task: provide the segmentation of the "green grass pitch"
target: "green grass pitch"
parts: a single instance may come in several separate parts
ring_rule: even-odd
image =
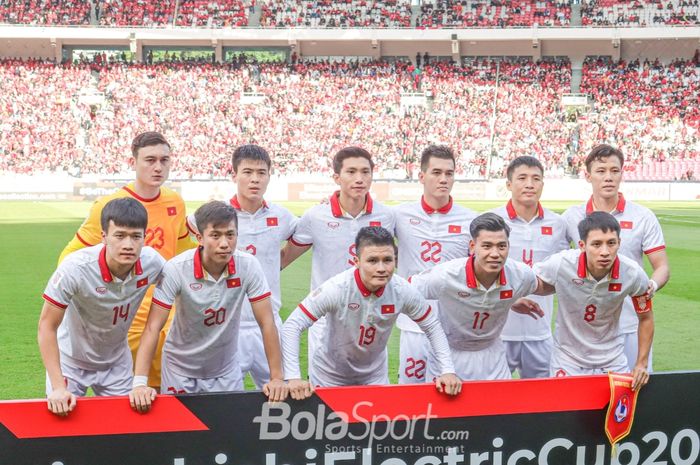
[[[41,295],[47,281],[56,266],[57,257],[64,246],[73,235],[87,213],[90,202],[2,202],[0,210],[0,242],[2,249],[0,264],[0,369],[0,399],[40,398],[44,396],[45,376],[36,341],[37,320],[42,304]],[[700,327],[700,215],[700,202],[645,202],[659,217],[664,231],[670,260],[672,277],[669,283],[658,295],[654,303],[656,326],[654,353],[654,366],[656,371],[700,369],[700,339],[696,336]],[[309,291],[311,253],[307,253],[282,273],[284,306],[282,312],[284,318]],[[394,380],[398,365],[398,335],[395,330],[390,343],[390,374]],[[460,202],[479,212],[499,206],[498,202]],[[284,205],[298,215],[313,204],[288,202]],[[546,203],[545,206],[560,212],[570,204],[564,203]],[[187,209],[192,212],[198,203],[190,203]]]

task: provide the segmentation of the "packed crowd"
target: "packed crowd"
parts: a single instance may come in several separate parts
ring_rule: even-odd
[[[517,155],[535,155],[543,161],[551,177],[579,173],[581,158],[595,142],[606,141],[623,147],[631,166],[652,160],[697,159],[700,116],[697,103],[699,75],[692,62],[629,64],[587,61],[582,88],[596,100],[595,110],[571,124],[560,106],[561,94],[569,91],[571,74],[569,61],[515,62],[476,61],[458,65],[433,60],[423,65],[418,81],[415,67],[407,62],[259,64],[163,63],[143,66],[101,62],[97,81],[90,75],[95,65],[56,65],[34,62],[2,62],[0,75],[9,90],[0,94],[0,171],[26,173],[42,169],[109,175],[128,173],[129,142],[137,132],[154,127],[165,132],[179,153],[174,169],[180,178],[221,178],[230,175],[229,148],[244,143],[255,143],[271,149],[277,174],[331,174],[328,156],[344,146],[360,143],[377,157],[379,177],[404,178],[417,174],[416,157],[428,143],[448,144],[459,154],[457,170],[460,177],[475,178],[501,174],[502,168]],[[401,92],[418,90],[428,96],[428,106],[410,107],[401,104]],[[83,104],[73,96],[88,87],[105,96],[101,105]],[[264,100],[258,104],[246,100],[244,93],[256,94]]]
[[[266,0],[262,5],[260,24],[266,27],[383,27],[395,28],[411,26],[411,4],[409,0],[385,0],[381,1],[353,0],[334,1],[330,0]]]
[[[83,25],[90,24],[90,2],[85,0],[0,0],[0,23],[42,25]]]
[[[144,26],[148,27],[172,24],[173,22],[177,0],[162,0],[158,1],[136,0],[96,0],[96,6],[97,16],[99,24],[105,26]]]
[[[243,27],[248,25],[248,11],[251,6],[254,6],[254,0],[250,3],[239,0],[180,0],[177,11],[176,26],[211,27],[215,28],[230,27]]]
[[[697,25],[700,9],[698,0],[583,0],[581,13],[583,26],[649,26],[672,25]]]
[[[542,26],[566,26],[570,23],[571,13],[570,2],[562,0],[521,0],[511,1],[489,0],[426,0],[421,3],[420,15],[417,21],[416,27],[436,28],[445,27],[529,27],[535,24]]]

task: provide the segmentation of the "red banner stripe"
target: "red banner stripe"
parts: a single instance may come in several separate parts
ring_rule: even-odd
[[[159,396],[153,404],[152,410],[144,415],[131,410],[128,397],[79,398],[75,409],[66,417],[60,417],[48,412],[46,400],[14,401],[0,402],[0,422],[19,439],[55,437],[112,435],[117,434],[148,433],[194,431],[204,431],[210,429],[174,396]]]
[[[334,388],[316,388],[315,392],[325,403],[337,413],[342,412],[348,416],[350,424],[374,418],[381,422],[396,418],[425,416],[428,412],[436,418],[452,418],[566,411],[599,410],[606,406],[610,398],[608,378],[604,375],[541,379],[485,381],[464,382],[461,393],[454,397],[439,393],[433,384]],[[396,399],[411,399],[411,402],[397,402]],[[353,408],[360,418],[353,416]]]

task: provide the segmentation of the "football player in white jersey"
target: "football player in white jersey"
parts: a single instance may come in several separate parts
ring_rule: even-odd
[[[539,319],[544,314],[537,304],[531,301],[525,301],[515,306],[516,300],[535,292],[537,285],[536,275],[529,266],[518,261],[508,260],[509,228],[503,219],[494,213],[489,212],[480,215],[471,222],[470,229],[471,239],[469,244],[472,255],[443,263],[410,278],[411,283],[428,299],[437,299],[440,305],[439,318],[448,340],[457,375],[462,379],[477,380],[510,379],[511,375],[507,362],[505,348],[500,336],[510,310],[520,312]],[[430,363],[432,377],[432,353]]]
[[[47,371],[48,410],[58,415],[66,415],[76,407],[76,396],[83,396],[89,386],[96,395],[126,395],[132,382],[132,362],[127,339],[128,329],[150,285],[157,282],[165,261],[154,249],[144,246],[145,231],[148,223],[148,215],[143,205],[133,198],[127,197],[108,201],[101,212],[102,244],[82,249],[71,254],[60,264],[47,285],[43,296],[45,301],[39,321],[38,340],[41,355]]]
[[[252,255],[236,250],[237,225],[235,208],[223,202],[211,201],[198,208],[195,217],[199,233],[197,237],[200,247],[181,253],[166,263],[161,281],[156,287],[149,316],[136,359],[133,388],[129,396],[132,407],[141,412],[149,411],[156,394],[154,389],[146,385],[146,374],[155,350],[159,332],[166,321],[173,304],[177,299],[178,307],[163,348],[161,393],[173,394],[241,390],[243,381],[238,359],[238,331],[244,300],[249,301],[254,315],[260,327],[272,379],[262,387],[270,401],[280,401],[286,398],[288,391],[283,379],[280,343],[270,300],[270,291],[259,263]]]
[[[402,204],[394,209],[396,217],[396,236],[398,240],[398,274],[405,278],[417,274],[438,264],[456,258],[466,257],[469,252],[469,227],[471,220],[477,216],[476,212],[454,203],[450,193],[454,184],[455,158],[453,151],[449,147],[431,145],[422,152],[419,179],[423,187],[423,194],[420,201]],[[400,330],[399,383],[404,384],[423,383],[427,380],[429,343],[419,326],[403,313],[397,320],[397,326]],[[436,301],[430,303],[438,310]]]
[[[511,231],[509,239],[509,260],[521,261],[531,267],[552,254],[569,248],[569,242],[566,237],[566,223],[561,217],[548,209],[542,207],[540,200],[544,185],[544,169],[539,160],[530,156],[522,156],[514,159],[508,166],[506,172],[507,178],[506,187],[513,194],[507,204],[492,211],[504,219]],[[553,312],[553,296],[531,296],[531,300],[536,301],[545,313],[544,318],[536,319],[514,312],[509,313],[500,338],[505,342],[508,363],[511,372],[518,371],[520,378],[548,377],[552,345],[551,325]]]
[[[374,164],[368,151],[358,147],[346,147],[336,153],[332,163],[334,172],[333,179],[340,189],[331,195],[329,202],[317,205],[304,213],[297,226],[292,238],[284,248],[282,254],[282,269],[313,246],[311,278],[311,289],[316,289],[327,280],[346,269],[354,267],[356,254],[354,239],[360,228],[367,226],[381,226],[393,233],[395,227],[393,210],[373,200],[369,193],[372,181]],[[309,330],[308,339],[308,359],[313,361],[313,354],[322,335],[326,319],[322,319]]]
[[[657,218],[651,210],[638,204],[628,201],[619,190],[623,174],[624,157],[621,151],[609,145],[602,144],[593,148],[585,160],[586,171],[585,178],[592,186],[592,195],[587,203],[569,208],[562,215],[568,226],[568,239],[576,244],[580,239],[577,229],[579,222],[587,215],[594,211],[610,212],[620,223],[621,231],[620,254],[633,260],[642,267],[645,254],[653,270],[649,284],[649,293],[651,297],[666,284],[670,276],[670,269],[662,230]],[[631,299],[627,299],[623,307],[620,328],[625,337],[625,351],[629,365],[629,371],[633,370],[638,351],[637,342],[637,330],[638,322]],[[652,370],[652,356],[650,352],[648,370]]]
[[[302,301],[283,325],[283,345],[285,369],[292,398],[302,399],[311,395],[312,386],[332,386],[389,384],[386,347],[393,326],[399,314],[404,313],[418,323],[429,339],[436,358],[435,367],[438,374],[435,381],[438,390],[453,395],[459,394],[461,383],[454,373],[446,338],[435,313],[430,306],[406,280],[394,275],[396,251],[393,235],[382,227],[364,227],[357,233],[355,268],[344,271],[325,282]],[[311,383],[302,379],[299,364],[299,344],[302,331],[312,325],[325,315],[327,320],[315,358],[309,361],[315,367],[311,371]]]
[[[282,323],[279,313],[282,304],[280,282],[281,243],[288,240],[292,236],[299,219],[285,208],[265,201],[264,196],[270,181],[271,160],[267,151],[259,146],[250,144],[238,147],[232,155],[233,177],[237,193],[229,201],[237,213],[238,228],[237,249],[255,256],[260,263],[272,293],[271,298],[275,321],[279,333]],[[249,373],[258,389],[270,380],[270,375],[261,332],[249,303],[244,300],[241,318],[238,342],[239,348],[238,352],[242,375]],[[189,215],[188,226],[192,235],[198,234],[194,215]]]
[[[633,363],[633,389],[637,389],[648,382],[648,358],[653,339],[654,327],[651,301],[649,297],[650,281],[643,269],[633,260],[619,253],[621,244],[619,223],[611,214],[604,212],[593,212],[580,222],[578,228],[580,250],[568,250],[553,255],[544,261],[536,264],[534,268],[538,276],[538,294],[545,295],[556,292],[558,297],[558,310],[550,372],[554,376],[597,374],[607,372],[628,372],[628,364],[624,348],[624,337],[619,330],[623,302],[630,297],[638,320],[638,350]]]

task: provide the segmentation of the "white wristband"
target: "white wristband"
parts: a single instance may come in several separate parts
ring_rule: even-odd
[[[134,388],[142,386],[147,386],[148,384],[148,376],[138,375],[133,377],[132,389],[133,388]]]
[[[651,286],[652,284],[652,289],[649,293],[649,298],[651,298],[654,296],[658,289],[658,284],[655,280],[651,279],[649,279]]]

